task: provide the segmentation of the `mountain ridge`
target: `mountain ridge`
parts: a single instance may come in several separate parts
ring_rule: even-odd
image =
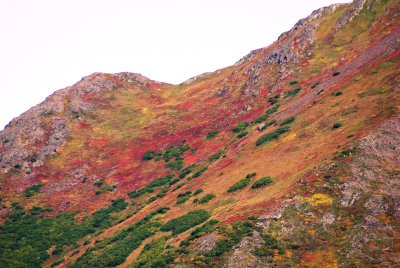
[[[6,266],[13,262],[22,265],[35,258],[35,266],[84,267],[166,267],[206,267],[222,265],[226,267],[285,267],[289,266],[318,267],[328,264],[332,267],[355,265],[368,266],[380,264],[391,267],[397,265],[399,218],[398,185],[399,81],[400,31],[398,17],[400,6],[398,1],[357,1],[350,4],[333,5],[314,11],[308,18],[302,19],[270,46],[252,51],[234,65],[191,78],[177,85],[154,81],[139,74],[123,72],[115,74],[93,73],[71,86],[55,92],[44,101],[12,121],[0,134],[0,180],[2,233],[4,243],[0,262]],[[45,220],[55,228],[70,226],[61,232],[72,239],[48,237],[48,248],[38,249],[11,241],[10,235],[21,228],[36,232]],[[13,248],[32,255],[11,253]],[[363,236],[363,228],[370,232]]]

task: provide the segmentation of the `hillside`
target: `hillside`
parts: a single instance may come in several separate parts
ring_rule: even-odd
[[[55,92],[44,101],[10,122],[0,134],[0,267],[393,267],[400,266],[400,123],[400,2],[396,0],[356,0],[350,4],[337,4],[317,10],[283,34],[270,46],[252,51],[232,66],[192,78],[178,85],[157,82],[135,73],[95,74],[84,77],[75,84]]]

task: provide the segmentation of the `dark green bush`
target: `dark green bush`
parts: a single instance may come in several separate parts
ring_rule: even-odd
[[[229,193],[231,193],[244,188],[249,184],[251,179],[250,178],[247,178],[243,179],[232,185],[227,191]]]
[[[292,80],[294,81],[290,81],[289,84],[290,85],[294,85],[298,84],[298,81],[296,80]]]
[[[259,188],[273,183],[273,179],[270,177],[264,177],[260,179],[253,183],[254,184],[250,187],[253,189]]]
[[[338,91],[331,94],[335,97],[336,97],[344,94],[343,93],[342,91]]]
[[[44,185],[44,184],[40,182],[38,183],[37,183],[32,186],[27,188],[24,192],[25,197],[30,197],[40,192],[41,187],[45,186]]]
[[[157,152],[153,151],[149,151],[145,153],[142,158],[144,160],[151,160],[157,156],[158,154]]]
[[[173,235],[184,232],[185,231],[190,229],[195,226],[200,224],[205,221],[210,217],[210,214],[205,210],[199,209],[201,210],[196,210],[189,212],[186,214],[177,218],[175,218],[169,221],[162,226],[160,230],[163,231],[172,231]]]
[[[188,174],[190,174],[194,168],[194,164],[191,164],[191,165],[183,169],[179,175],[180,180],[181,179],[185,178]]]
[[[336,129],[341,127],[343,125],[339,122],[337,122],[333,124],[332,129]]]
[[[246,175],[246,178],[252,178],[256,176],[257,175],[254,171],[253,173],[250,173]]]
[[[103,185],[104,181],[104,179],[102,179],[97,181],[92,185],[99,187],[101,187]]]
[[[184,164],[183,160],[182,159],[178,159],[174,161],[172,161],[172,160],[168,162],[167,161],[166,167],[172,170],[181,170],[183,168]]]
[[[194,195],[197,195],[203,192],[205,190],[201,189],[197,189],[194,193]]]
[[[211,163],[217,160],[223,156],[224,154],[224,150],[222,149],[218,151],[214,154],[208,158],[208,161]]]
[[[274,104],[278,102],[279,101],[275,98],[270,98],[269,97],[268,102],[273,105]]]
[[[206,139],[211,139],[215,137],[219,134],[219,131],[217,130],[213,130],[215,131],[211,131],[207,133]]]
[[[104,186],[103,186],[98,190],[95,192],[96,194],[97,195],[108,192],[110,192],[114,191],[115,187],[116,188],[118,187],[114,185],[106,185]]]
[[[294,96],[298,94],[300,92],[301,88],[299,87],[297,88],[296,88],[292,90],[290,90],[285,93],[285,97]]]
[[[320,81],[318,81],[314,83],[311,85],[312,90],[313,89],[319,85],[320,83]]]
[[[232,129],[232,130],[234,133],[238,133],[244,130],[249,124],[246,122],[243,122],[239,123],[235,126]]]
[[[248,131],[244,131],[238,135],[237,136],[238,139],[245,137],[248,133]]]
[[[153,217],[158,214],[163,214],[170,209],[168,208],[160,208],[160,209],[149,214],[134,224],[124,229],[112,236],[100,241],[96,245],[85,252],[76,262],[73,267],[115,267],[123,263],[132,251],[139,247],[145,239],[153,235],[161,225],[157,222],[152,220]]]
[[[199,167],[195,169],[193,175],[189,178],[191,179],[199,177],[202,173],[208,169],[208,166],[202,165],[204,166],[199,166]]]
[[[280,126],[281,124],[281,126],[286,125],[293,123],[296,119],[296,118],[294,115],[293,117],[287,118],[281,122]]]
[[[212,199],[216,197],[216,195],[211,193],[209,194],[208,194],[204,196],[198,200],[198,203],[203,204],[208,202]]]
[[[257,140],[256,145],[257,146],[259,146],[265,143],[266,142],[271,141],[277,139],[283,134],[291,130],[289,126],[283,126],[285,127],[281,127],[274,131],[266,134],[262,136],[262,137]]]
[[[264,114],[264,115],[261,116],[257,118],[252,122],[254,123],[261,123],[263,122],[273,114],[277,112],[279,108],[279,105],[277,105],[267,110]]]

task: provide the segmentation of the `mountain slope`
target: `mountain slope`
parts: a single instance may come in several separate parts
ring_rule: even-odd
[[[179,85],[161,83],[133,73],[106,74],[98,73],[85,77],[73,86],[57,91],[43,102],[12,121],[0,134],[0,180],[2,203],[1,252],[0,262],[6,267],[42,266],[103,267],[162,267],[168,264],[178,267],[209,266],[245,267],[292,266],[310,267],[333,266],[395,266],[399,264],[399,147],[399,50],[400,44],[399,1],[363,1],[321,8],[300,21],[271,46],[253,51],[232,66],[193,78]],[[197,225],[202,227],[191,234]]]

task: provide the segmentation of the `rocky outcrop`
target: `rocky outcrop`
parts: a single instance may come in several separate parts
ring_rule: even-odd
[[[96,104],[86,101],[84,97],[88,94],[96,94],[110,90],[116,90],[127,83],[132,83],[137,86],[144,88],[148,87],[155,82],[139,74],[126,72],[122,73],[112,74],[95,73],[85,77],[72,86],[57,91],[48,97],[41,103],[11,121],[0,134],[0,172],[6,173],[13,169],[21,170],[27,173],[31,172],[32,167],[37,167],[43,165],[47,157],[58,152],[59,148],[65,143],[69,133],[69,124],[73,119],[83,120],[81,111],[85,111],[95,108]]]
[[[256,230],[251,237],[244,237],[240,242],[234,249],[232,253],[229,257],[225,266],[223,267],[230,268],[238,268],[247,267],[262,268],[273,267],[268,258],[256,256],[255,253],[256,249],[261,247],[264,245],[264,241],[260,234]]]

